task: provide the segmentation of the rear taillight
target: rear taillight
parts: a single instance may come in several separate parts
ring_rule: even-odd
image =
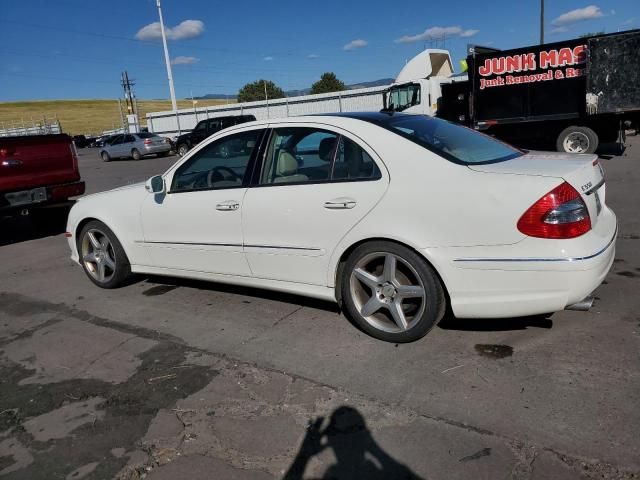
[[[524,213],[518,222],[517,227],[519,231],[526,235],[539,238],[560,239],[575,238],[591,230],[591,221],[587,207],[580,195],[570,184],[564,182],[541,198]]]
[[[146,145],[149,145],[153,144],[153,140],[149,139],[145,139],[143,143]]]

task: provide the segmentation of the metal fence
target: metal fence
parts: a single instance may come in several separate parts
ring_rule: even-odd
[[[58,134],[62,133],[62,129],[59,120],[48,120],[44,117],[42,122],[36,122],[32,121],[30,125],[25,122],[22,122],[18,124],[14,123],[8,125],[4,123],[0,123],[0,137],[15,136],[37,135],[52,134]]]
[[[146,115],[148,131],[163,135],[172,136],[192,130],[200,120],[230,115],[254,115],[257,120],[261,120],[299,115],[354,111],[377,111],[383,108],[383,93],[388,86],[364,88],[324,94],[310,95],[253,102],[186,109],[180,109],[176,111],[151,112]]]

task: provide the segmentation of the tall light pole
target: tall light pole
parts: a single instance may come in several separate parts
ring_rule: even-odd
[[[544,44],[544,0],[540,0],[540,44]]]
[[[177,111],[177,105],[174,86],[173,79],[171,64],[168,48],[162,13],[160,0],[156,0],[159,16],[165,59],[172,103],[172,108],[176,115],[177,125],[179,134],[181,134],[181,131],[179,119]]]

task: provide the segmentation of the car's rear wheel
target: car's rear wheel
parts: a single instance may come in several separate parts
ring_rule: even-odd
[[[180,157],[182,157],[187,154],[187,153],[189,149],[187,145],[185,144],[180,144],[177,149],[177,152]]]
[[[391,242],[377,241],[364,244],[356,248],[348,258],[343,270],[342,281],[342,299],[347,312],[353,321],[364,331],[376,338],[386,341],[399,343],[414,341],[426,335],[445,313],[446,301],[443,288],[437,275],[428,263],[415,252],[408,248]]]
[[[101,157],[104,162],[109,162],[111,159],[110,155],[105,151],[101,153]]]
[[[133,149],[131,152],[131,155],[134,160],[139,160],[143,157],[142,156],[138,149]]]
[[[129,261],[120,243],[114,233],[104,224],[98,221],[91,221],[84,226],[78,238],[78,250],[80,261],[86,274],[93,283],[102,288],[112,289],[122,285],[131,277],[131,270]]]

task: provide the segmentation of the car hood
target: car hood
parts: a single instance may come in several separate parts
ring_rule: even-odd
[[[106,197],[115,193],[128,190],[133,190],[137,189],[146,192],[145,186],[145,182],[141,182],[132,184],[119,187],[109,190],[95,193],[83,196],[78,199],[78,201],[81,201],[89,199],[93,199],[101,197]]]

